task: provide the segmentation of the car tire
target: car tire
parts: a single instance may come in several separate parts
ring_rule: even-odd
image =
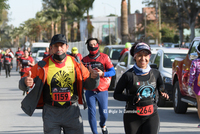
[[[175,113],[183,114],[186,113],[188,105],[188,104],[182,101],[181,100],[182,95],[181,95],[179,86],[179,82],[177,80],[174,86],[173,93],[173,105]]]
[[[156,102],[158,107],[164,107],[166,102],[165,98],[163,98],[163,97],[159,95],[158,90],[156,90]]]

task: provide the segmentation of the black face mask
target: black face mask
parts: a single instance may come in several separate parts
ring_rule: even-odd
[[[53,58],[59,61],[62,61],[66,56],[66,54],[64,53],[61,55],[54,54]]]

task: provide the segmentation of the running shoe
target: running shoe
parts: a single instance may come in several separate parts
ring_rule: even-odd
[[[102,128],[102,134],[109,134],[106,126],[105,126],[103,127]]]

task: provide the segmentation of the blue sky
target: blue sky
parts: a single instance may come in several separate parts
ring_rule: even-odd
[[[22,23],[30,18],[35,18],[36,11],[37,12],[42,10],[42,0],[8,0],[8,4],[10,5],[9,13],[9,17],[10,21],[8,24],[10,25],[11,24],[15,26],[13,27],[17,27]],[[94,17],[103,16],[109,15],[110,13],[115,14],[115,11],[117,15],[120,16],[121,12],[121,0],[95,0],[95,1],[93,4],[93,8],[94,9],[90,10],[90,15],[93,15]],[[138,9],[141,13],[142,11],[142,7],[146,6],[143,3],[142,5],[142,0],[131,0],[131,13],[134,13],[136,9],[137,11]]]

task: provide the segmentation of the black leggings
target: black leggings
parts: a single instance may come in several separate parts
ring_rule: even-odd
[[[10,73],[11,67],[10,69],[10,64],[4,64],[5,67],[6,77],[9,75],[10,77]]]
[[[124,120],[124,125],[125,133],[128,134],[158,134],[159,130],[160,120],[159,122],[159,117],[157,112],[154,113],[150,116],[138,116],[137,114],[133,113],[125,113],[123,118]]]
[[[2,63],[0,60],[0,72],[1,74]]]

